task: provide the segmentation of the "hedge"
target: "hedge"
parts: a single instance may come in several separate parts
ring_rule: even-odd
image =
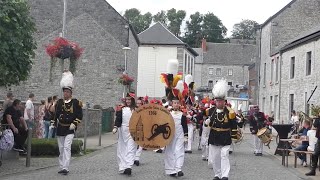
[[[31,144],[31,155],[34,156],[45,156],[47,155],[52,156],[50,155],[55,156],[59,155],[59,150],[58,146],[57,139],[37,139],[33,138]],[[81,148],[83,144],[82,140],[73,140],[71,148],[71,153],[74,154],[78,154],[81,152]]]

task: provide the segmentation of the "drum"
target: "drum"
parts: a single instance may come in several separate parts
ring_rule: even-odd
[[[244,137],[242,132],[240,128],[239,127],[236,135],[236,140],[233,142],[237,143],[241,142],[243,140],[243,136]]]
[[[175,124],[173,118],[170,113],[165,107],[155,104],[147,104],[140,107],[134,111],[131,117],[129,125],[129,130],[132,137],[135,142],[140,146],[146,149],[151,150],[159,149],[169,144],[173,138],[175,131]]]
[[[270,143],[271,139],[271,135],[268,130],[268,129],[264,127],[265,128],[261,128],[263,129],[258,130],[257,135],[258,137],[264,144],[269,143]]]

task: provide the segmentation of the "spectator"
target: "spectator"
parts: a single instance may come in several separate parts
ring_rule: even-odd
[[[303,139],[306,139],[307,135],[307,133],[310,129],[310,121],[304,121],[303,128],[299,131],[299,135],[302,136],[299,138]],[[302,141],[302,144],[298,146],[295,150],[300,151],[306,151],[308,146],[309,146],[309,142],[307,141]],[[301,161],[301,165],[304,165],[304,167],[307,167],[306,154],[303,154],[297,153],[297,155]]]
[[[24,119],[20,110],[21,108],[21,101],[17,99],[13,101],[12,106],[8,107],[5,112],[3,118],[2,123],[5,124],[9,124],[10,129],[13,131],[14,135],[14,140],[15,144],[13,148],[13,150],[26,153],[26,151],[24,147],[23,146],[27,138],[27,134],[28,128],[26,123]]]
[[[33,103],[34,99],[34,94],[32,93],[29,94],[29,99],[27,101],[25,105],[24,116],[24,118],[27,123],[29,128],[32,128],[34,123],[34,107]]]
[[[309,145],[307,149],[309,151],[314,151],[316,142],[317,142],[316,133],[316,129],[313,125],[312,129],[307,132],[307,136],[309,141]]]
[[[43,138],[44,134],[44,124],[43,120],[44,122],[45,108],[45,101],[43,100],[41,100],[41,104],[38,109],[38,114],[36,120],[37,120],[36,133],[37,138]]]
[[[48,97],[45,107],[44,112],[45,112],[44,119],[44,138],[50,138],[52,137],[52,133],[50,136],[50,132],[49,134],[50,131],[49,129],[51,122],[52,119],[53,121],[53,112],[51,110],[52,105],[53,107],[53,102],[52,97]]]
[[[294,124],[295,128],[295,132],[297,132],[299,127],[299,119],[298,115],[297,115],[295,110],[292,110],[291,113],[292,117],[291,115],[291,123]]]
[[[51,111],[53,115],[55,113],[56,105],[56,104],[58,100],[58,96],[53,96],[52,101],[52,106],[50,108],[50,113]],[[54,128],[50,128],[49,131],[49,138],[55,138],[56,134],[56,127],[52,127]],[[53,120],[53,117],[52,118]]]
[[[7,95],[7,97],[3,104],[3,111],[4,111],[9,107],[12,105],[14,97],[12,92],[8,92]]]
[[[316,170],[317,166],[320,153],[320,119],[318,114],[318,117],[315,119],[314,120],[313,125],[316,129],[317,127],[316,134],[317,142],[314,149],[314,153],[312,155],[311,167],[311,171],[305,174],[307,176],[315,176],[316,174]]]

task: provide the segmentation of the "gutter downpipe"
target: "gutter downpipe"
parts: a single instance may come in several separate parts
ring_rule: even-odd
[[[278,102],[279,100],[278,107],[278,111],[277,118],[280,125],[281,120],[280,122],[280,113],[281,107],[280,109],[281,101],[281,89],[282,81],[281,83],[282,75],[282,63],[283,65],[282,60],[282,53],[283,53],[280,49],[279,54],[280,57],[279,58],[280,63],[279,61],[279,67],[280,65],[279,70],[279,89]]]
[[[261,67],[260,69],[261,63],[261,46],[262,32],[262,28],[260,25],[259,32],[259,45],[258,52],[259,66],[257,62],[256,63],[257,66],[254,68],[258,68],[257,71],[256,80],[256,84],[257,84],[259,88],[258,87],[255,91],[257,99],[257,105],[261,105],[259,104],[260,102],[260,86],[261,88],[260,83],[260,71]]]

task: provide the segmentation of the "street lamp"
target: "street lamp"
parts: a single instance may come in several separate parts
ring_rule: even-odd
[[[131,48],[129,47],[123,47],[122,50],[124,50],[125,60],[125,65],[123,74],[127,74],[127,51],[131,50]],[[125,98],[126,90],[126,86],[124,86],[123,94],[123,98]]]

